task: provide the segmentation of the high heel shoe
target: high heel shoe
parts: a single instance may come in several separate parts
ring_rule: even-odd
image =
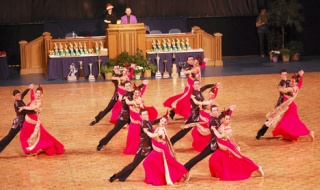
[[[262,178],[264,175],[264,173],[261,166],[259,166],[258,173],[262,174],[261,175]]]
[[[312,141],[314,141],[314,131],[310,131],[310,134],[309,135]]]

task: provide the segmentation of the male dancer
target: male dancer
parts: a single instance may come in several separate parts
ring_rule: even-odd
[[[134,170],[144,159],[152,150],[152,143],[151,138],[153,138],[157,136],[157,134],[153,134],[153,129],[152,125],[153,125],[158,123],[162,121],[159,119],[157,119],[151,122],[149,120],[149,116],[147,110],[142,109],[141,108],[140,113],[142,120],[140,127],[140,142],[138,150],[133,160],[130,164],[125,167],[119,172],[110,177],[109,181],[112,182],[116,180],[117,179],[122,182],[125,181]]]
[[[284,101],[284,96],[287,92],[284,91],[285,88],[289,87],[290,83],[290,80],[287,80],[287,71],[283,69],[283,70],[280,71],[280,76],[281,80],[278,85],[278,90],[280,95],[279,96],[277,103],[275,107],[277,107],[283,103]],[[268,129],[268,127],[264,124],[260,130],[257,133],[256,139],[259,140],[261,136],[265,136],[264,135]]]
[[[124,126],[129,123],[130,123],[129,107],[126,103],[126,99],[130,101],[134,100],[133,99],[134,89],[133,91],[131,83],[130,81],[126,81],[124,85],[126,91],[122,98],[121,103],[122,101],[122,107],[119,115],[115,125],[113,129],[103,138],[102,138],[97,146],[97,151],[100,151],[102,147],[108,143],[112,138],[115,134],[116,135],[119,130]],[[144,80],[143,82],[143,86],[147,85],[148,81],[149,80]]]
[[[191,100],[190,98],[192,109],[191,114],[188,119],[185,123],[186,125],[194,123],[199,122],[200,116],[200,106],[210,105],[211,103],[210,101],[206,101],[203,95],[202,96],[202,92],[209,88],[211,88],[217,84],[209,84],[204,86],[200,88],[200,81],[198,80],[194,80],[193,85],[194,90],[193,91],[191,95]],[[172,136],[170,140],[172,144],[172,146],[179,140],[185,136],[192,128],[193,127],[189,127],[181,130],[173,136]]]
[[[23,100],[24,96],[28,93],[30,89],[33,89],[33,84],[30,84],[29,88],[27,89],[21,94],[19,90],[14,90],[13,92],[14,104],[14,108],[16,113],[16,117],[13,121],[13,123],[9,132],[0,142],[0,153],[5,149],[7,145],[11,142],[16,135],[21,129],[23,123],[25,119],[25,115],[28,113],[35,113],[34,110],[24,110],[20,112],[19,111],[20,108],[27,105],[23,102]]]
[[[111,79],[115,87],[113,95],[107,106],[104,110],[99,112],[99,113],[95,118],[90,124],[90,126],[92,126],[99,122],[108,112],[110,112],[118,100],[119,99],[118,88],[119,82],[118,77],[121,77],[120,69],[119,65],[115,65],[114,68],[114,75]]]
[[[219,115],[218,108],[216,105],[212,105],[211,109],[211,113],[210,128],[208,129],[202,129],[205,130],[210,130],[211,136],[211,140],[209,144],[203,149],[201,153],[198,154],[198,155],[191,159],[184,165],[187,170],[190,171],[186,174],[185,178],[185,181],[189,181],[191,175],[190,172],[191,168],[199,162],[205,158],[209,155],[213,153],[218,147],[216,136],[214,132],[221,124],[220,118]],[[233,111],[236,107],[237,106],[234,105],[230,106],[229,111],[230,115],[231,115]]]

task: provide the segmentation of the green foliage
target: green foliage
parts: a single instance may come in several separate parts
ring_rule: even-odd
[[[280,50],[280,54],[284,56],[286,56],[290,55],[290,50],[286,48],[284,48]]]
[[[304,17],[302,16],[301,11],[303,7],[297,0],[274,0],[270,5],[270,7],[268,11],[267,16],[269,24],[277,27],[281,29],[282,33],[282,48],[284,48],[285,27],[294,27],[298,32],[302,32],[303,30],[302,25],[302,21],[304,21]]]
[[[269,52],[272,51],[276,50],[280,50],[281,48],[282,43],[282,39],[281,39],[282,37],[280,33],[274,30],[272,30],[268,35],[268,48]]]
[[[297,53],[302,53],[303,51],[303,44],[302,42],[293,40],[294,41],[291,41],[287,43],[287,47],[291,52],[292,54]]]
[[[148,60],[141,66],[144,68],[144,72],[146,70],[151,70],[151,73],[155,73],[157,69],[157,68],[154,64],[150,62],[150,58],[146,59]]]
[[[101,66],[100,71],[102,73],[108,73],[113,72],[113,66],[103,65],[105,66]]]

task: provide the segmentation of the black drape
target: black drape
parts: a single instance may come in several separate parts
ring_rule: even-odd
[[[114,10],[119,17],[125,14],[125,7],[131,7],[134,15],[135,15],[139,18],[158,17],[217,17],[240,16],[250,16],[258,14],[258,0],[175,0],[112,0],[108,1],[98,0],[37,0],[13,0],[7,1],[1,0],[0,13],[0,24],[15,23],[37,23],[45,21],[78,20],[93,19],[97,19],[101,18],[101,14],[104,9],[107,2],[113,3]]]

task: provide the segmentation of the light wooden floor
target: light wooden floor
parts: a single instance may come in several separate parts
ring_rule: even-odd
[[[126,129],[121,130],[110,142],[103,151],[97,152],[96,147],[99,140],[114,126],[108,123],[109,114],[98,124],[92,127],[88,125],[96,114],[106,106],[113,92],[113,85],[109,82],[89,83],[75,83],[55,85],[44,85],[43,109],[41,120],[47,130],[65,145],[66,153],[62,155],[48,156],[41,154],[35,157],[26,157],[21,148],[18,134],[13,141],[0,155],[0,189],[149,189],[154,187],[143,182],[144,172],[141,164],[125,182],[117,182],[109,183],[108,178],[133,160],[133,156],[122,154],[127,133]],[[270,129],[260,141],[255,140],[255,134],[265,120],[265,114],[273,108],[278,97],[277,86],[279,79],[279,74],[267,75],[256,75],[203,78],[202,84],[220,81],[222,83],[216,103],[222,110],[232,104],[236,104],[237,108],[233,115],[231,126],[244,154],[263,167],[266,177],[259,177],[255,173],[250,179],[242,181],[218,181],[209,176],[208,157],[193,168],[191,180],[187,183],[181,182],[177,183],[173,186],[165,186],[160,189],[254,189],[320,189],[320,179],[319,175],[320,167],[319,134],[320,112],[319,85],[320,87],[319,73],[305,73],[303,88],[296,99],[301,120],[316,134],[315,142],[311,142],[308,137],[302,137],[296,142],[287,141],[272,137]],[[151,80],[144,95],[145,102],[156,107],[161,115],[165,113],[162,103],[167,97],[182,92],[187,79],[169,79],[167,80]],[[19,86],[17,87],[0,87],[0,115],[1,119],[0,128],[0,138],[6,135],[15,116],[13,108],[12,89],[17,88],[23,90],[28,86]],[[176,143],[175,147],[179,161],[183,164],[198,153],[191,148],[191,134]],[[176,120],[169,123],[168,131],[171,136],[177,132],[183,120],[176,116]],[[25,102],[29,102],[29,97],[26,97]]]

